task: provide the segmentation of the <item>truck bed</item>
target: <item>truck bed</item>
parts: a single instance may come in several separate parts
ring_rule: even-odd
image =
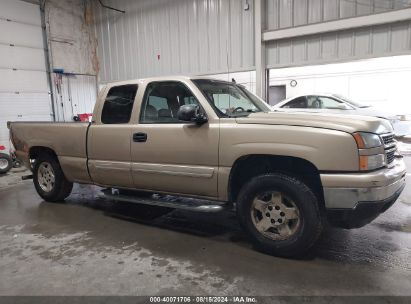
[[[9,122],[8,126],[10,130],[10,137],[15,148],[17,157],[30,169],[30,154],[38,147],[48,148],[54,151],[59,160],[61,166],[68,180],[77,180],[87,182],[91,181],[87,169],[87,153],[86,149],[87,141],[87,135],[89,123],[83,123],[75,122],[71,123],[49,122]]]

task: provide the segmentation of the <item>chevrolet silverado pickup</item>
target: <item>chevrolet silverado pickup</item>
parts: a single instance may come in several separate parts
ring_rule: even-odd
[[[74,183],[93,184],[106,188],[104,192],[107,198],[135,202],[150,208],[157,206],[180,208],[203,212],[215,212],[228,207],[235,211],[241,226],[259,248],[274,255],[293,257],[302,255],[315,244],[326,221],[338,227],[349,228],[360,227],[370,222],[394,203],[404,188],[406,171],[403,159],[398,153],[392,127],[388,121],[373,117],[312,113],[291,113],[273,112],[266,103],[236,83],[197,77],[176,76],[126,81],[106,85],[99,93],[91,123],[77,123],[9,122],[10,135],[18,157],[33,173],[34,186],[41,197],[48,202],[62,201],[70,195]],[[184,198],[180,201],[161,199],[171,196]]]

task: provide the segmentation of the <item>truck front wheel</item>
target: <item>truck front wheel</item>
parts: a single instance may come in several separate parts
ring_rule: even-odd
[[[54,155],[44,154],[38,157],[35,162],[33,174],[33,179],[35,187],[37,192],[45,201],[52,202],[62,201],[69,196],[71,192],[73,187],[73,183],[69,182],[66,178],[60,166],[58,161]]]
[[[301,257],[313,246],[321,234],[322,228],[322,219],[320,213],[318,201],[313,191],[301,181],[295,178],[282,174],[268,174],[255,177],[245,184],[239,194],[237,205],[237,213],[240,223],[259,249],[265,252],[279,256],[292,257]]]

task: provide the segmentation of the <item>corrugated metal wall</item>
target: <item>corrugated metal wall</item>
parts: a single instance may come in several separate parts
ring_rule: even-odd
[[[232,71],[251,70],[254,66],[254,44],[253,1],[248,1],[250,5],[249,10],[244,10],[244,1],[240,0],[124,0],[111,1],[105,0],[104,4],[125,10],[125,14],[102,8],[96,0],[95,12],[96,32],[98,40],[98,51],[100,62],[100,82],[104,82],[167,74],[208,74]]]
[[[244,10],[245,0],[106,0],[105,4],[125,10],[123,14],[103,8],[95,1],[95,18],[100,66],[99,83],[134,78],[171,74],[213,74],[251,70],[255,69],[254,56],[254,1],[248,0],[250,6],[249,10]],[[361,28],[356,29],[267,42],[266,47],[266,67],[271,68],[353,60],[365,58],[411,53],[411,30],[409,21]],[[411,6],[411,0],[264,0],[266,8],[266,30],[274,30],[358,16],[369,15]]]
[[[272,68],[331,62],[355,60],[359,59],[411,53],[411,21],[407,21],[397,23],[363,28],[347,31],[343,31],[309,36],[277,41],[268,42],[266,50],[267,60],[268,67]]]
[[[367,15],[408,7],[411,5],[411,0],[267,0],[266,11],[266,18],[267,22],[266,27],[267,30],[272,30],[297,26],[352,17]]]
[[[226,81],[230,81],[235,80],[237,84],[240,84],[244,86],[250,91],[254,93],[256,92],[256,72],[254,71],[248,71],[244,72],[238,72],[219,74],[207,75],[210,77]]]
[[[53,73],[54,84],[56,89],[56,101],[57,99],[55,110],[58,121],[65,121],[72,122],[74,116],[81,114],[91,114],[93,111],[97,96],[97,83],[96,76],[84,75],[57,74]]]
[[[81,75],[76,75],[71,77],[70,78],[70,90],[71,98],[75,115],[89,113],[93,113],[94,107],[96,101],[97,95],[97,82],[95,76]]]
[[[349,30],[267,42],[266,46],[267,66],[272,68],[354,60],[368,58],[411,53],[411,21],[404,21],[394,23],[360,28]],[[411,0],[267,0],[266,30],[279,30],[283,28],[301,26],[309,24],[379,13],[399,9],[411,7]]]

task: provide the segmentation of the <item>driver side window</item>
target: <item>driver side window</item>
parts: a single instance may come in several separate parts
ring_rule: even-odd
[[[177,117],[177,113],[180,107],[180,106],[188,104],[195,104],[199,105],[199,103],[193,94],[184,84],[179,82],[168,81],[166,82],[152,82],[147,86],[141,109],[140,120],[141,123],[180,123]]]

